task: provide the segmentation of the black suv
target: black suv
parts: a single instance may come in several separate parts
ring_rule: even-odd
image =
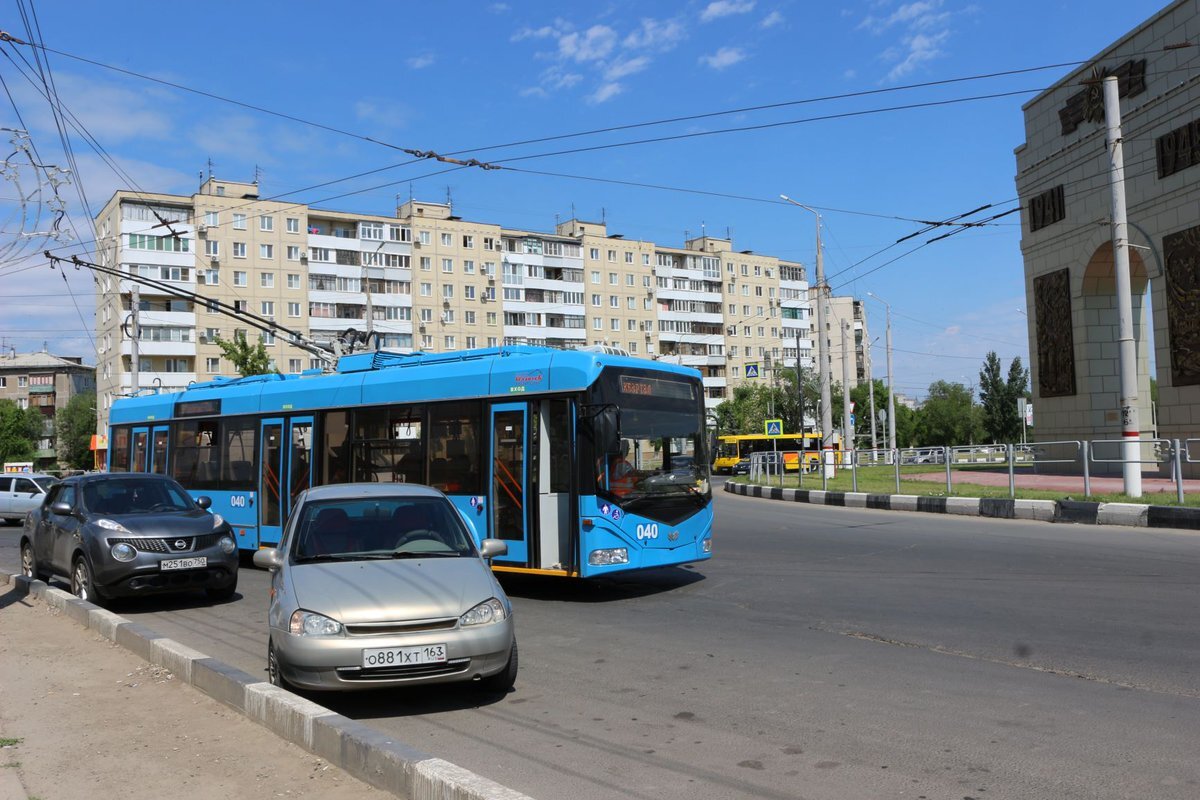
[[[52,488],[41,505],[27,516],[20,544],[22,571],[27,577],[45,580],[50,575],[69,577],[72,594],[97,603],[107,598],[204,589],[213,600],[230,599],[236,591],[239,561],[236,542],[226,521],[206,510],[211,503],[206,496],[195,500],[174,480],[157,474],[121,473],[80,476],[66,479]]]

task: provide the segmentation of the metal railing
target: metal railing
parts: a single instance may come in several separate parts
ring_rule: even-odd
[[[944,470],[947,495],[954,491],[954,471],[990,465],[1007,469],[1009,497],[1016,497],[1016,471],[1018,467],[1030,467],[1036,470],[1039,465],[1077,465],[1082,476],[1084,497],[1092,497],[1092,465],[1122,463],[1120,446],[1124,444],[1123,439],[1100,439],[1096,440],[1066,440],[1017,444],[851,450],[824,451],[825,469],[811,451],[778,451],[751,454],[750,479],[784,486],[786,475],[795,474],[798,487],[804,488],[806,474],[812,480],[812,470],[819,472],[822,490],[827,490],[831,473],[840,468],[850,470],[852,491],[858,492],[859,469],[891,468],[896,493],[900,493],[901,467],[927,465]],[[1139,440],[1142,458],[1133,463],[1163,466],[1169,464],[1178,502],[1185,502],[1183,464],[1200,464],[1200,438],[1184,439],[1147,438]]]

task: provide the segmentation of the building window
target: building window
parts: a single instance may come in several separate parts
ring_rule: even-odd
[[[608,260],[611,264],[616,262],[616,250],[608,250],[607,253]]]
[[[465,311],[465,323],[471,325],[476,324],[476,311]],[[468,345],[468,347],[472,347],[475,345]]]
[[[285,218],[285,224],[286,232],[291,233],[300,233],[300,220],[297,218]]]
[[[261,315],[268,317],[274,317],[274,301],[261,301]]]
[[[233,229],[238,230],[246,230],[246,214],[234,213],[233,216]]]
[[[474,237],[471,235],[463,235],[462,240],[462,248],[473,249],[474,247]]]
[[[259,218],[261,231],[268,232],[273,231],[273,217],[263,215]]]
[[[464,298],[468,300],[474,300],[476,297],[476,287],[470,284],[464,287]]]
[[[425,297],[432,297],[432,284],[428,282],[422,282],[420,285],[420,296]]]
[[[275,336],[272,332],[266,331],[259,334],[259,340],[266,346],[272,346],[275,342]]]
[[[591,260],[599,260],[599,249],[594,247],[589,249],[589,256]]]
[[[297,261],[300,259],[300,247],[297,245],[288,245],[286,252],[288,260]]]
[[[233,285],[236,287],[246,287],[248,284],[247,276],[249,274],[245,271],[241,271],[235,270],[233,274]]]
[[[475,266],[473,260],[464,260],[463,265],[463,270],[464,274],[469,275],[475,274]]]
[[[246,243],[242,242],[234,242],[232,245],[232,253],[235,258],[246,258]]]
[[[453,259],[447,258],[442,258],[442,273],[453,273]]]
[[[220,254],[219,249],[219,241],[207,240],[205,242],[205,255],[211,257],[219,257]]]
[[[288,302],[288,317],[301,317],[301,304],[298,302]]]
[[[429,231],[421,230],[423,231],[419,231],[419,243],[422,245],[429,245],[431,242],[431,236]]]
[[[612,286],[618,285],[618,278],[617,273],[613,272],[609,272],[609,285],[614,285]]]
[[[273,244],[260,244],[260,258],[265,259],[273,259]]]
[[[18,388],[26,388],[28,385],[28,376],[18,376]]]
[[[486,317],[486,324],[491,325],[497,325],[497,312],[487,312]],[[489,338],[489,346],[494,346],[495,339]]]
[[[382,241],[384,232],[382,222],[359,222],[359,238],[366,240],[373,240]]]
[[[218,374],[220,371],[220,357],[208,357],[206,360],[206,371],[211,374]]]
[[[452,246],[452,235],[449,233],[442,233],[440,238],[442,246],[448,247]]]
[[[420,269],[423,271],[431,271],[431,257],[420,257]]]
[[[446,300],[452,299],[454,295],[454,286],[451,284],[443,284],[442,291],[443,299]]]
[[[301,278],[300,274],[294,273],[289,273],[287,276],[287,289],[301,289]]]
[[[263,288],[274,288],[274,272],[262,272],[260,275],[260,286]]]
[[[205,213],[205,224],[209,226],[219,226],[219,211],[210,211]]]

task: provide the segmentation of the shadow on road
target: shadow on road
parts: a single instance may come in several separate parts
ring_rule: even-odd
[[[533,600],[587,603],[604,603],[648,596],[680,589],[704,580],[705,575],[696,571],[691,565],[639,571],[609,578],[593,579],[564,578],[503,573],[496,574],[504,589],[510,596]]]
[[[419,716],[481,708],[505,701],[511,697],[520,697],[521,681],[519,677],[516,688],[508,693],[486,692],[470,684],[446,684],[350,693],[292,691],[335,712],[356,720]]]

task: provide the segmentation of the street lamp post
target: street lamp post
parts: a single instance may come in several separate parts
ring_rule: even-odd
[[[868,292],[867,294],[884,305],[886,310],[886,340],[888,383],[888,415],[889,447],[894,451],[897,447],[895,425],[894,384],[892,336],[890,304],[872,292]]]
[[[816,289],[817,321],[817,336],[816,351],[820,388],[820,422],[821,444],[823,452],[831,447],[832,414],[830,390],[830,382],[828,344],[826,337],[826,292],[827,288],[824,284],[823,261],[821,242],[821,215],[814,209],[781,194],[780,198],[786,202],[806,210],[814,214],[816,219],[816,246],[814,283],[812,287]],[[827,456],[822,455],[823,462]]]

